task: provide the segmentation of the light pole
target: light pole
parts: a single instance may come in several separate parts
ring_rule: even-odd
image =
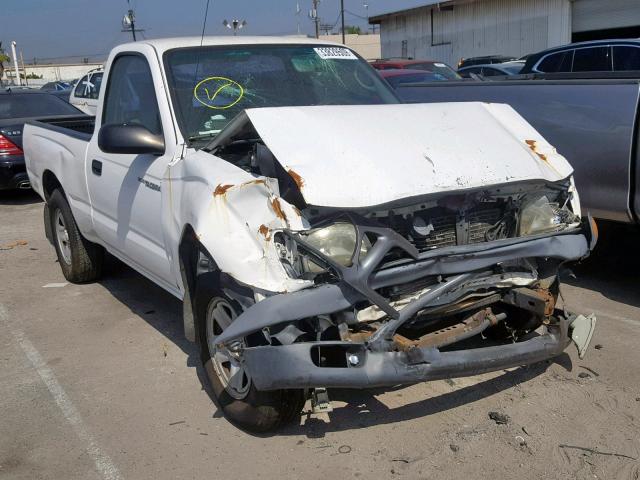
[[[312,0],[312,8],[309,13],[309,16],[311,20],[315,23],[315,37],[319,39],[320,23],[320,19],[318,13],[318,5],[320,2],[320,0]]]
[[[16,45],[17,45],[16,41],[12,41],[11,44],[11,49],[14,68],[15,73],[16,85],[20,86],[21,85],[21,81],[20,77],[18,64],[16,52]]]
[[[341,0],[341,23],[342,39],[342,43],[345,44],[345,27],[344,8],[344,0]]]
[[[226,27],[233,30],[233,35],[236,36],[238,30],[243,28],[248,23],[244,20],[240,20],[234,19],[230,22],[229,23],[226,19],[222,22],[225,27]]]
[[[136,41],[135,18],[134,11],[130,8],[125,16],[124,16],[122,21],[123,31],[131,31],[134,43]]]

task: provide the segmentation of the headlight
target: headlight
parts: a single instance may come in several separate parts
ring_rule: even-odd
[[[355,227],[349,223],[336,223],[329,226],[312,231],[305,236],[306,242],[337,263],[344,266],[349,266],[352,264],[351,260],[356,249],[357,235]],[[320,272],[324,269],[306,256],[302,258],[302,263],[305,270],[311,272]],[[372,245],[366,237],[360,246],[360,258],[364,257]]]
[[[536,200],[525,205],[522,210],[520,217],[519,235],[523,236],[550,232],[559,230],[574,222],[578,221],[577,217],[566,207],[561,207],[556,203],[550,202],[546,196],[542,196]]]

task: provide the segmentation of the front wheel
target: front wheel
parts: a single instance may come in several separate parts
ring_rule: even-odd
[[[71,209],[63,194],[59,190],[55,190],[51,195],[48,201],[53,242],[62,271],[66,279],[73,283],[81,283],[93,281],[100,277],[104,255],[102,247],[86,240],[81,234],[73,217]]]
[[[198,307],[198,315],[202,361],[215,397],[219,406],[228,420],[243,429],[253,432],[262,433],[274,430],[298,417],[305,403],[304,390],[288,390],[260,391],[256,389],[244,365],[242,350],[245,346],[244,340],[235,342],[229,345],[219,346],[215,344],[215,338],[226,329],[241,311],[240,306],[221,292],[214,289],[208,289],[200,286],[214,280],[214,274],[206,274],[199,279],[196,300]]]

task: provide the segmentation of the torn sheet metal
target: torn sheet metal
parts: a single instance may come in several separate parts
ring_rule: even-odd
[[[195,152],[183,161],[177,163],[171,167],[171,178],[184,180],[171,183],[170,202],[181,210],[178,216],[193,228],[199,241],[211,255],[221,271],[227,273],[239,282],[267,292],[292,292],[310,285],[309,281],[293,279],[285,272],[273,243],[273,231],[285,228],[303,230],[310,227],[299,211],[280,197],[277,180],[253,176],[226,161],[203,152]],[[174,244],[179,245],[179,238]]]
[[[246,114],[260,136],[278,160],[294,179],[308,204],[332,207],[367,207],[420,195],[534,180],[555,182],[569,177],[573,171],[568,162],[509,105],[476,103],[464,103],[291,107],[248,109]]]

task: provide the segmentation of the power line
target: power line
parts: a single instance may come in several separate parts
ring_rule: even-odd
[[[360,19],[367,20],[368,20],[368,17],[362,16],[360,15],[345,9],[344,11],[349,14]]]

